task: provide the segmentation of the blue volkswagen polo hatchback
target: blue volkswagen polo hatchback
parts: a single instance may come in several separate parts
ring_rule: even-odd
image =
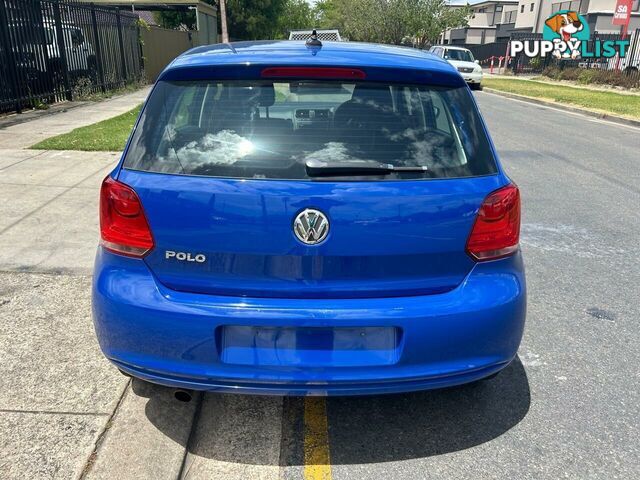
[[[100,201],[101,244],[97,252],[93,289],[93,315],[99,343],[106,357],[126,374],[174,388],[248,393],[335,395],[401,392],[457,385],[491,376],[509,364],[517,353],[525,321],[525,278],[519,246],[520,192],[503,171],[472,94],[457,71],[445,61],[417,50],[359,43],[250,42],[195,48],[176,59],[160,76],[143,109],[119,165],[103,182]]]

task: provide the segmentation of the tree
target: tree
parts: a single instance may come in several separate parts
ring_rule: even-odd
[[[275,38],[279,30],[280,25],[279,20],[284,13],[286,4],[288,0],[227,0],[226,4],[227,8],[227,16],[229,35],[232,40],[252,40],[271,39]]]
[[[168,10],[166,11],[160,11],[154,12],[154,19],[161,27],[169,29],[186,30],[196,30],[196,21],[195,12],[189,11]]]
[[[468,21],[472,15],[472,11],[469,5],[453,7],[446,5],[443,0],[434,0],[428,1],[422,0],[422,2],[427,8],[420,10],[422,16],[417,18],[414,27],[414,37],[416,45],[420,48],[424,48],[427,44],[431,44],[436,42],[442,32],[449,28],[464,27],[468,26]]]
[[[352,40],[394,44],[401,44],[404,38],[411,37],[417,46],[423,47],[428,43],[435,41],[445,29],[466,26],[472,10],[467,6],[451,8],[444,0],[320,0],[316,7],[320,25],[326,28],[339,28],[342,34]]]
[[[307,29],[311,29],[315,27],[316,18],[314,9],[309,4],[306,0],[287,0],[282,13],[278,19],[278,30],[273,37],[278,38],[285,38],[290,30]]]
[[[158,24],[164,28],[186,30],[195,30],[197,27],[197,22],[195,12],[194,10],[166,10],[154,12],[154,18]],[[203,0],[204,2],[214,6],[216,5],[215,0]]]
[[[305,23],[301,20],[305,14],[303,2],[299,0],[227,0],[226,5],[228,33],[232,40],[250,40],[271,39],[283,36],[282,29],[285,21],[294,21],[298,24]],[[154,13],[155,20],[164,28],[190,30],[194,30],[198,27],[194,10],[166,10]],[[207,3],[216,6],[216,0],[203,0]],[[305,5],[312,17],[313,13],[310,7]],[[282,17],[289,16],[289,20]]]
[[[315,12],[318,26],[322,28],[339,29],[343,34],[345,29],[344,20],[345,20],[343,4],[340,0],[319,0],[315,6]]]

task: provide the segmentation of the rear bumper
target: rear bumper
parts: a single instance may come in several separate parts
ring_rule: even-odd
[[[321,299],[239,298],[177,292],[160,285],[142,261],[118,256],[98,250],[93,289],[93,316],[99,343],[106,357],[123,370],[137,377],[168,386],[190,389],[264,394],[333,395],[391,393],[451,386],[480,379],[504,368],[515,356],[523,333],[526,305],[525,281],[520,254],[509,258],[476,265],[461,285],[450,292],[428,296],[362,299]],[[330,341],[299,350],[295,332],[291,341],[286,334],[264,337],[265,332],[280,330],[284,332],[308,331],[337,332]],[[350,331],[376,332],[387,329],[399,332],[392,346],[365,337],[337,340],[344,331]],[[259,332],[240,350],[230,350],[224,332],[246,330]],[[264,346],[273,342],[280,350],[267,356],[252,344]],[[368,345],[376,351],[372,354],[361,349]],[[331,344],[342,350],[332,350]]]

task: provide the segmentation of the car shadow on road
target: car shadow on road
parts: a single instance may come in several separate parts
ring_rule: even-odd
[[[530,404],[530,391],[525,369],[518,358],[493,379],[459,387],[408,394],[354,398],[330,398],[327,405],[332,464],[356,464],[385,462],[428,457],[462,450],[482,444],[500,436],[522,421],[528,412]]]
[[[463,450],[489,441],[502,435],[524,419],[529,409],[531,399],[527,376],[521,361],[517,358],[494,379],[452,388],[404,394],[352,397],[331,397],[327,399],[327,410],[331,463],[335,465],[375,463],[421,458]],[[145,416],[164,434],[185,445],[193,455],[238,464],[295,466],[304,464],[304,399],[297,397],[238,396],[208,393],[201,396],[195,396],[193,401],[201,403],[191,440],[185,443],[183,433],[158,409],[162,406],[150,394]],[[281,438],[274,453],[274,439],[280,432]]]

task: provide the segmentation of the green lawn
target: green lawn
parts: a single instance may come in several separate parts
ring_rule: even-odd
[[[119,151],[123,150],[129,135],[133,127],[139,113],[141,105],[132,110],[119,116],[84,127],[78,128],[68,133],[49,138],[31,147],[32,149],[53,150],[107,151]]]
[[[489,78],[485,77],[483,81],[484,86],[505,92],[543,99],[560,104],[582,107],[593,111],[628,117],[635,119],[640,119],[640,95],[628,95],[612,92],[591,90],[567,86],[550,84],[537,81],[501,78]]]

